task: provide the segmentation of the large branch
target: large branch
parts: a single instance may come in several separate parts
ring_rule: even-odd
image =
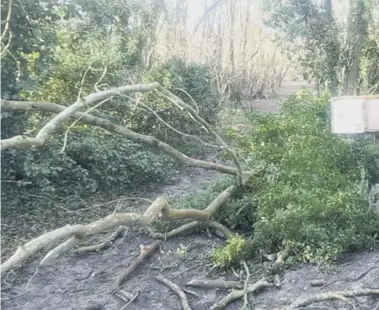
[[[144,214],[132,213],[118,213],[112,214],[86,225],[79,224],[75,225],[67,225],[58,229],[51,231],[36,238],[19,247],[13,255],[5,262],[1,266],[1,274],[14,267],[22,263],[28,258],[41,250],[54,244],[63,239],[69,239],[47,253],[41,263],[45,263],[49,260],[58,256],[62,251],[66,251],[71,247],[75,246],[79,243],[74,239],[83,239],[87,237],[113,228],[122,225],[134,225],[149,226],[159,215],[161,211],[167,204],[166,198],[162,197],[158,197],[146,211]]]
[[[58,257],[63,253],[68,251],[93,235],[122,225],[131,225],[150,226],[156,219],[167,220],[190,219],[202,222],[209,220],[236,192],[238,188],[237,186],[230,186],[218,195],[207,208],[203,210],[185,209],[171,209],[167,199],[162,196],[157,198],[151,205],[142,215],[137,213],[115,213],[86,225],[79,224],[75,225],[67,225],[63,227],[49,232],[38,237],[19,247],[13,255],[5,262],[1,266],[1,274],[14,267],[18,266],[28,258],[45,248],[47,248],[65,239],[67,240],[60,244],[48,252],[42,260],[41,265],[53,259]],[[252,176],[250,176],[244,180],[243,185],[247,185]],[[227,237],[231,233],[222,228],[221,228]],[[178,234],[177,230],[174,234]]]
[[[182,165],[190,167],[196,167],[211,170],[215,170],[220,172],[234,175],[238,175],[238,169],[231,167],[219,164],[195,159],[191,158],[165,143],[152,136],[149,136],[137,133],[127,128],[115,124],[106,119],[100,118],[80,112],[76,112],[68,117],[78,119],[82,122],[103,128],[109,131],[120,135],[134,142],[143,144],[147,146],[159,149]],[[56,113],[60,113],[66,109],[66,107],[53,103],[25,101],[13,101],[1,100],[1,107],[2,111],[42,111]],[[16,136],[22,141],[25,139],[35,139],[21,136]],[[3,150],[3,141],[7,140],[1,140],[1,147]],[[17,146],[23,147],[22,143]]]
[[[297,299],[286,308],[286,310],[296,310],[311,304],[315,302],[320,302],[330,300],[346,300],[346,298],[354,298],[362,296],[368,296],[370,295],[375,296],[379,296],[379,289],[373,288],[364,288],[349,291],[348,290],[344,291],[334,291],[326,292],[310,295],[300,297]]]
[[[195,121],[202,125],[213,138],[225,149],[226,153],[230,156],[238,171],[239,182],[242,183],[242,169],[239,162],[236,154],[225,142],[201,116],[196,112],[194,108],[187,104],[182,100],[169,91],[161,87],[158,88],[162,93],[165,96],[182,109],[188,112],[192,117]]]
[[[68,107],[63,109],[42,128],[35,137],[29,137],[20,135],[7,139],[1,140],[1,150],[7,149],[13,147],[42,146],[48,139],[51,135],[62,123],[81,109],[85,107],[99,102],[105,100],[115,95],[135,92],[145,92],[153,90],[160,86],[159,83],[152,83],[150,84],[141,84],[131,85],[115,88],[109,90],[96,92],[89,95],[82,99],[77,100],[76,102]]]

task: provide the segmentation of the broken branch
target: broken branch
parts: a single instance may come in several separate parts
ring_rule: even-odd
[[[185,293],[180,289],[180,287],[171,281],[165,278],[161,275],[158,275],[155,279],[159,282],[163,284],[169,288],[176,293],[179,297],[181,301],[183,310],[191,310],[190,306],[189,306],[187,297]]]
[[[177,161],[179,164],[190,167],[194,167],[217,171],[233,175],[238,175],[238,170],[235,168],[216,163],[199,160],[191,158],[165,143],[152,136],[149,136],[137,133],[127,128],[115,124],[106,119],[94,116],[80,112],[76,112],[68,117],[79,119],[85,123],[100,127],[120,135],[134,142],[143,144],[147,146],[159,149],[167,155]],[[52,103],[21,101],[13,101],[1,100],[1,109],[4,111],[42,111],[55,113],[59,113],[65,110],[66,107]],[[17,136],[9,139],[13,139],[22,141],[26,139],[36,139],[22,136]],[[3,143],[8,144],[7,139],[1,141],[1,149],[3,149]],[[252,172],[242,172],[245,174],[249,174]],[[17,144],[17,146],[23,146],[23,144]],[[5,148],[12,147],[12,145],[9,145]],[[28,145],[29,142],[25,144]]]
[[[334,291],[316,294],[308,296],[300,297],[297,299],[286,308],[286,310],[294,310],[311,304],[315,302],[319,302],[329,300],[344,300],[349,297],[355,297],[372,295],[379,296],[379,289],[356,289],[358,290],[344,291]]]
[[[264,278],[260,279],[260,280],[253,284],[248,286],[246,292],[244,291],[246,290],[234,290],[218,302],[217,302],[211,306],[210,310],[220,310],[226,308],[227,305],[233,301],[241,298],[245,296],[245,293],[253,293],[263,288],[269,287],[273,286]]]
[[[114,284],[113,285],[113,291],[115,291],[119,289],[126,281],[129,276],[133,273],[144,260],[145,259],[154,253],[158,248],[161,242],[161,241],[157,240],[147,246],[140,245],[140,250],[141,248],[140,254],[138,257],[134,258],[132,262],[126,270],[119,275],[116,279]]]
[[[111,246],[114,240],[121,236],[124,231],[126,230],[126,226],[119,226],[113,233],[102,242],[101,243],[83,247],[80,248],[75,251],[77,253],[97,252]]]
[[[191,281],[184,285],[192,287],[197,287],[207,289],[219,288],[224,289],[242,289],[244,285],[240,282],[236,281],[229,281],[221,279],[212,280],[204,279],[192,279]]]
[[[58,229],[51,231],[36,238],[19,247],[11,257],[1,265],[1,274],[14,267],[22,263],[28,258],[38,252],[42,249],[51,245],[63,239],[69,238],[67,241],[50,251],[43,260],[44,263],[53,258],[57,257],[62,253],[75,246],[78,245],[78,240],[113,228],[122,225],[132,224],[133,225],[149,226],[158,215],[161,209],[164,208],[167,203],[166,197],[158,197],[150,207],[146,211],[143,215],[135,213],[117,213],[109,215],[94,222],[84,225],[79,224],[73,225],[67,225]]]
[[[64,109],[47,123],[38,133],[35,137],[29,137],[20,135],[7,139],[1,140],[1,148],[2,150],[15,147],[42,146],[48,139],[53,132],[67,119],[73,115],[82,108],[92,104],[95,104],[119,93],[125,93],[149,91],[159,87],[159,83],[152,83],[150,84],[142,84],[130,85],[93,93],[81,100],[77,100],[75,103]]]

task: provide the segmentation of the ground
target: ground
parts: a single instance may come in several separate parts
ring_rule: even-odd
[[[2,309],[54,309],[58,310],[71,309],[93,309],[109,300],[103,309],[122,309],[124,304],[113,298],[109,298],[113,282],[116,276],[128,267],[132,259],[139,254],[139,246],[150,244],[152,239],[135,229],[130,228],[124,238],[117,240],[113,246],[99,253],[81,254],[68,254],[44,266],[37,269],[38,263],[35,259],[22,269],[9,272],[2,280]],[[155,276],[161,274],[184,288],[186,283],[194,278],[221,278],[231,280],[239,280],[232,272],[223,273],[211,271],[211,266],[207,265],[206,254],[213,248],[225,242],[216,236],[205,232],[201,234],[179,237],[163,242],[158,252],[144,262],[129,279],[123,289],[133,294],[140,293],[135,301],[128,305],[127,309],[147,309],[168,310],[181,308],[180,299],[165,286],[155,281]],[[306,264],[288,270],[282,275],[281,288],[273,288],[265,290],[252,297],[250,304],[252,309],[282,309],[297,297],[325,291],[364,288],[378,288],[379,270],[379,253],[375,251],[351,255],[341,264],[332,269],[323,270],[316,266]],[[149,193],[150,199],[165,194],[171,197],[199,190],[202,182],[215,180],[219,173],[197,169],[187,169],[176,176],[171,185],[155,189]],[[186,292],[192,309],[205,310],[228,293],[224,290],[189,288],[191,293]],[[379,300],[369,297],[318,304],[318,308],[314,307],[306,309],[379,309]],[[276,98],[267,100],[267,106],[261,101],[256,103],[256,106],[271,112],[275,109],[276,101],[304,86],[300,83],[283,84]],[[324,287],[310,287],[313,279],[323,279],[325,283]],[[228,309],[240,309],[243,301],[238,301],[229,305]],[[133,204],[130,208],[142,211],[146,209],[146,205]],[[14,222],[3,218],[3,223],[7,225]],[[114,209],[114,204],[109,206],[109,210]]]

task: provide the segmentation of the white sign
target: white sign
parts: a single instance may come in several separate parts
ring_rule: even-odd
[[[332,132],[336,134],[372,133],[379,132],[379,95],[374,95],[372,96],[355,96],[335,97],[331,99]]]

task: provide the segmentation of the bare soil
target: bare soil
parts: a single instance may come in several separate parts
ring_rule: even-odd
[[[24,309],[35,310],[53,309],[57,310],[76,309],[97,309],[108,300],[107,304],[101,309],[114,310],[121,310],[125,304],[114,298],[109,298],[112,284],[119,273],[126,269],[134,257],[139,255],[139,246],[151,243],[152,239],[135,229],[130,228],[125,237],[116,241],[113,247],[98,253],[80,254],[68,254],[56,260],[49,265],[38,268],[38,260],[31,261],[22,269],[9,272],[2,280],[2,309]],[[205,233],[180,237],[163,242],[158,252],[144,262],[129,279],[123,289],[133,294],[139,294],[133,303],[129,304],[126,309],[147,309],[166,310],[181,309],[180,299],[165,286],[155,281],[155,276],[161,274],[183,288],[185,283],[195,278],[221,278],[231,280],[239,280],[232,273],[220,274],[210,273],[210,267],[207,263],[206,255],[211,249],[225,243],[216,236]],[[327,271],[313,265],[305,264],[286,271],[281,278],[281,288],[267,289],[252,297],[250,301],[251,309],[283,309],[297,297],[332,290],[339,290],[363,288],[379,288],[379,251],[350,254],[344,262]],[[215,180],[219,174],[215,172],[192,168],[177,176],[172,185],[164,186],[151,192],[149,196],[154,198],[163,193],[171,197],[198,191],[202,182]],[[189,288],[192,293],[187,293],[191,309],[205,310],[229,292],[225,290]],[[371,297],[350,299],[346,301],[323,302],[309,309],[373,309],[379,310],[379,299]],[[272,99],[275,104],[280,99],[305,85],[291,86],[284,86],[284,93],[276,99]],[[310,282],[315,279],[323,279],[326,285],[322,288],[312,287]],[[242,299],[229,305],[228,309],[241,309]],[[143,211],[147,206],[134,204],[130,208]],[[7,219],[3,217],[3,223],[7,224]],[[273,107],[265,107],[272,112]]]

